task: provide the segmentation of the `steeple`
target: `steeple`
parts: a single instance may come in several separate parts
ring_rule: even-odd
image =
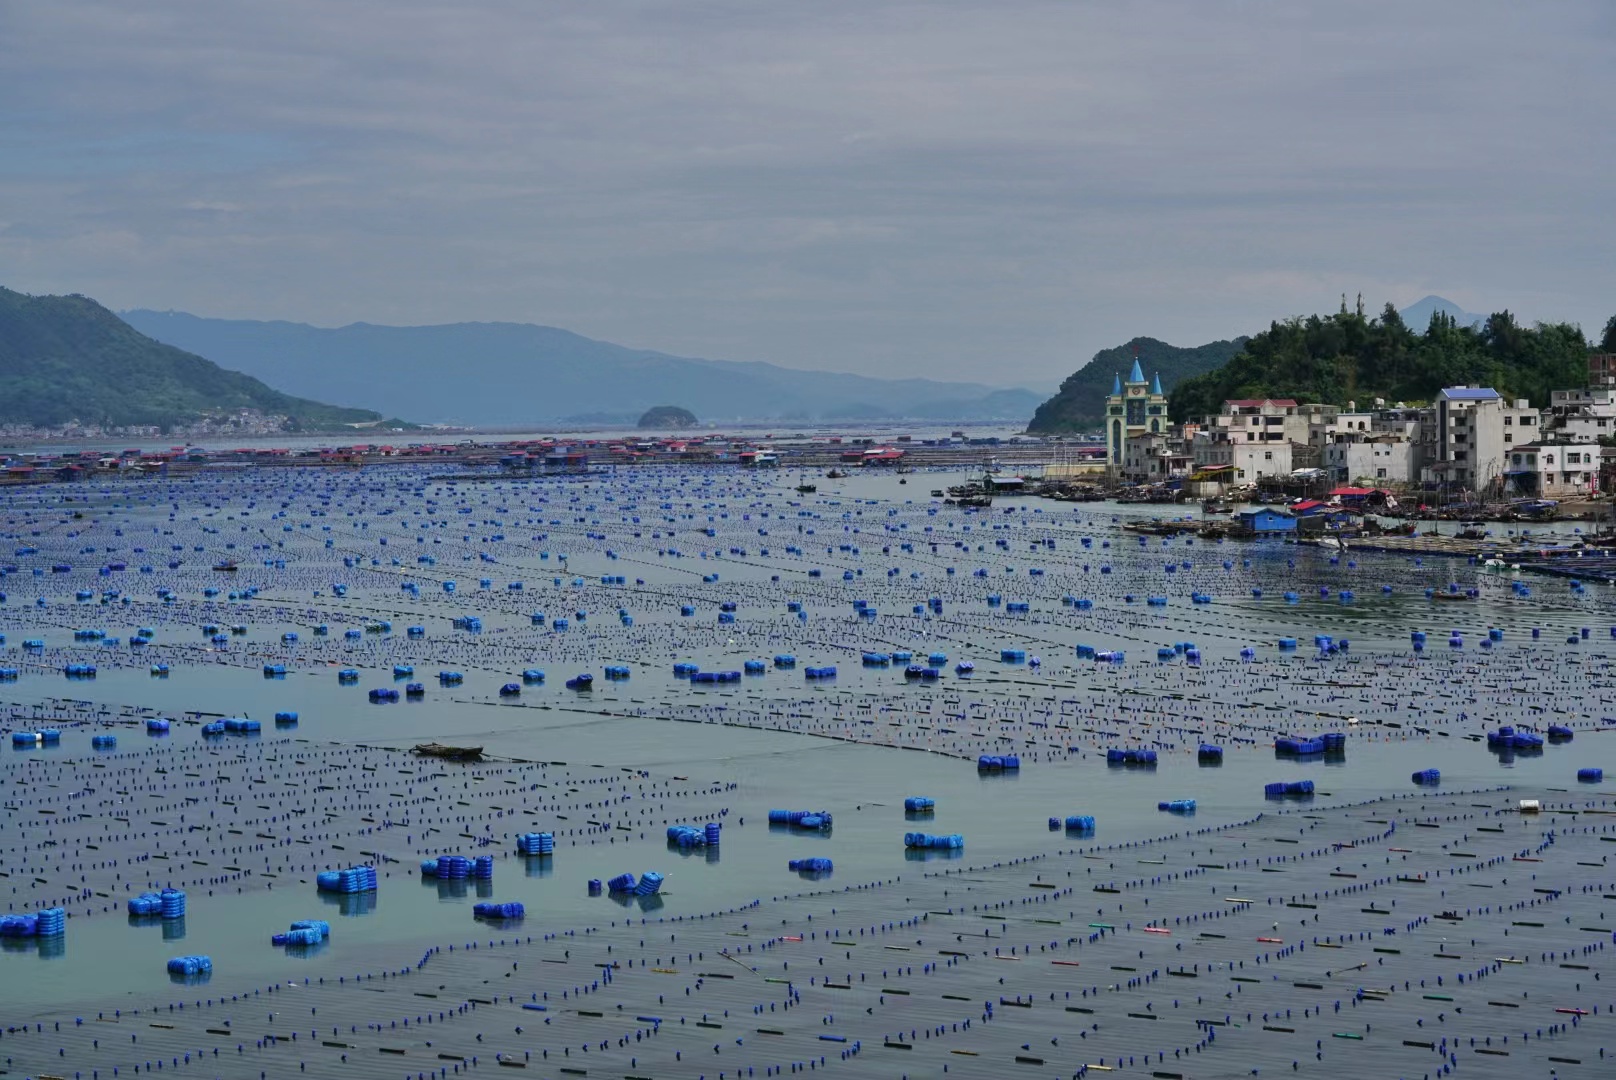
[[[1153,374],[1151,389],[1151,393],[1156,396],[1163,396],[1163,392],[1160,381],[1159,372]]]
[[[1145,377],[1142,371],[1139,361],[1136,357],[1128,380],[1130,384],[1137,384],[1145,382]]]
[[[1119,374],[1114,374],[1114,381],[1112,394],[1119,397],[1122,393],[1122,384]]]

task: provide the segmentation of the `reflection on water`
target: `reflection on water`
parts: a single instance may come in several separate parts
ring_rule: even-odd
[[[337,893],[321,890],[316,894],[324,905],[337,908],[340,915],[347,917],[368,915],[376,911],[378,891],[370,890],[354,893]]]

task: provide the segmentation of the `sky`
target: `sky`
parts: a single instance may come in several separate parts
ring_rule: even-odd
[[[992,0],[630,3],[529,0],[145,0],[24,0],[0,5],[0,285],[32,293],[85,293],[118,310],[137,307],[325,325],[500,320],[549,324],[638,348],[800,367],[1050,388],[1099,350],[1143,334],[1190,346],[1363,297],[1372,310],[1437,293],[1474,312],[1508,308],[1523,320],[1575,321],[1593,335],[1616,310],[1616,142],[1609,123],[1616,96],[1616,5],[1606,1],[1391,0],[1316,3],[1305,0]]]

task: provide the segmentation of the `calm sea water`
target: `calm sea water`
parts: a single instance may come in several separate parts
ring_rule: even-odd
[[[610,484],[437,485],[430,475],[320,478],[270,473],[170,489],[107,489],[73,507],[54,490],[7,494],[5,513],[15,571],[4,578],[4,662],[24,665],[23,677],[0,688],[14,731],[62,711],[46,699],[68,697],[105,709],[229,715],[299,712],[298,740],[405,747],[426,739],[481,745],[494,755],[737,784],[710,804],[730,808],[717,859],[668,851],[659,826],[612,843],[565,843],[546,868],[501,860],[492,898],[527,903],[529,932],[582,926],[627,912],[584,893],[586,880],[656,868],[668,874],[664,915],[707,912],[802,887],[784,861],[811,854],[834,858],[838,885],[923,871],[901,846],[906,829],[965,833],[971,857],[1031,855],[1063,843],[1046,818],[1094,813],[1101,843],[1140,839],[1182,826],[1157,811],[1158,799],[1197,798],[1199,824],[1223,824],[1259,813],[1265,781],[1311,777],[1330,804],[1407,790],[1411,768],[1441,768],[1444,787],[1561,786],[1598,750],[1602,683],[1616,610],[1609,589],[1527,578],[1530,595],[1465,562],[1322,551],[1279,544],[1141,543],[1118,524],[1163,509],[1016,501],[975,516],[933,506],[927,492],[962,480],[962,474],[856,475],[798,496],[795,476],[665,472]],[[1092,735],[1061,764],[1030,760],[1017,775],[981,775],[969,760],[733,726],[665,722],[670,714],[721,705],[737,714],[783,702],[825,720],[873,700],[932,712],[935,694],[1026,721],[1042,708],[1131,737],[1128,689],[1157,692],[1155,649],[1192,638],[1205,657],[1200,672],[1175,661],[1185,718],[1240,704],[1239,649],[1252,645],[1272,672],[1279,637],[1300,637],[1305,655],[1316,632],[1351,640],[1350,657],[1293,666],[1266,703],[1283,729],[1322,730],[1317,713],[1348,711],[1332,694],[1383,694],[1410,714],[1451,701],[1429,737],[1355,729],[1344,761],[1276,762],[1268,745],[1232,745],[1221,768],[1200,767],[1188,743],[1148,772],[1107,768]],[[210,897],[192,892],[182,941],[116,915],[73,920],[61,954],[7,953],[0,995],[9,1005],[138,1000],[162,984],[162,960],[179,952],[211,953],[239,981],[342,972],[360,956],[411,958],[447,933],[471,935],[471,893],[456,895],[415,874],[407,845],[386,837],[398,856],[370,912],[345,917],[309,887]],[[1581,714],[1577,748],[1504,762],[1463,736],[1483,730],[1490,693],[1575,670],[1555,700]],[[781,651],[840,668],[833,688],[810,689],[798,668],[704,693],[670,673],[675,658],[722,670]],[[905,685],[901,668],[862,668],[858,653],[878,647],[976,660],[978,675],[932,688]],[[153,680],[145,656],[72,639],[71,629],[95,624],[124,639],[138,625],[153,624],[171,676]],[[269,948],[268,934],[295,917],[331,917],[337,926],[330,948],[306,960]],[[836,827],[827,837],[772,833],[763,821],[770,807],[832,810]],[[365,688],[396,685],[391,664],[409,661],[429,690],[425,701],[371,706]],[[32,760],[84,756],[89,733],[70,729],[60,747],[2,752],[14,784]],[[219,588],[262,586],[250,602],[203,596],[213,560],[230,554],[244,567]],[[1073,654],[1079,642],[1129,651],[1122,673],[1099,676]],[[99,662],[95,681],[69,683],[43,669],[71,654]],[[496,690],[530,665],[546,669],[547,681],[502,706]],[[1482,591],[1479,601],[1436,607],[1422,593],[1452,583]],[[905,823],[900,804],[913,793],[935,797],[938,814],[924,825]],[[247,624],[219,663],[201,624]],[[999,649],[1013,644],[1043,657],[1041,670],[998,664]],[[75,590],[103,591],[112,582],[137,602],[78,603]],[[346,643],[342,630],[390,618],[394,633]],[[986,603],[989,592],[1032,603],[1025,618]],[[1409,632],[1428,630],[1432,655],[1414,668]],[[585,669],[598,681],[586,700],[560,684]],[[451,666],[467,672],[463,687],[441,690],[430,676]],[[30,667],[21,640],[45,638],[50,661]],[[629,683],[602,683],[602,663],[632,664]],[[531,614],[571,618],[563,634],[532,627]],[[1458,667],[1444,650],[1450,627],[1466,637]],[[911,608],[945,594],[945,615],[932,620]],[[455,632],[451,618],[477,613],[482,634]],[[871,622],[853,612],[852,599],[869,598],[882,613]],[[196,745],[197,729],[179,725],[167,746]],[[714,618],[725,596],[738,601],[734,625]],[[264,680],[259,663],[287,662],[287,678]],[[362,670],[357,688],[337,685],[341,665]],[[1062,603],[1071,594],[1094,598],[1090,613]],[[1491,652],[1479,648],[1490,627],[1506,635]],[[116,558],[131,566],[109,577],[94,569]],[[403,639],[409,623],[428,627],[424,643]],[[1213,604],[1192,604],[1189,591],[1216,589]],[[154,585],[177,590],[175,603],[157,603]],[[807,623],[784,609],[790,598],[803,600]],[[313,848],[310,860],[330,865],[341,856]],[[313,622],[329,623],[331,639],[312,638]],[[1588,645],[1562,644],[1589,626]],[[121,749],[145,748],[132,730]]]

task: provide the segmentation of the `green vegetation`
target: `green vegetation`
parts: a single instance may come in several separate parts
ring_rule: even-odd
[[[637,426],[642,429],[659,429],[691,427],[697,425],[697,417],[687,409],[681,407],[668,405],[659,405],[649,409],[640,417]]]
[[[1239,354],[1218,369],[1182,381],[1171,394],[1169,411],[1174,422],[1216,413],[1227,399],[1287,397],[1302,401],[1367,406],[1377,397],[1392,401],[1430,401],[1444,386],[1488,385],[1508,398],[1527,398],[1540,407],[1548,405],[1550,390],[1586,386],[1589,345],[1576,325],[1539,323],[1529,328],[1520,326],[1508,311],[1492,314],[1480,327],[1459,326],[1450,315],[1434,313],[1423,335],[1409,328],[1394,307],[1388,303],[1378,319],[1364,316],[1362,305],[1350,312],[1344,302],[1340,313],[1272,323],[1269,329],[1247,340]]]
[[[1101,428],[1106,395],[1110,394],[1116,375],[1128,375],[1136,355],[1147,377],[1159,373],[1164,391],[1171,394],[1184,379],[1210,371],[1233,358],[1245,343],[1245,338],[1214,342],[1194,348],[1177,347],[1152,338],[1140,337],[1120,346],[1098,352],[1088,364],[1064,380],[1056,395],[1039,406],[1028,426],[1029,432],[1054,433]]]
[[[83,296],[32,296],[0,288],[0,423],[55,427],[72,421],[111,427],[155,425],[164,428],[248,408],[269,415],[289,417],[292,430],[316,430],[382,422],[380,413],[331,406],[279,393],[254,378],[221,368],[210,361],[144,336],[99,304]]]

